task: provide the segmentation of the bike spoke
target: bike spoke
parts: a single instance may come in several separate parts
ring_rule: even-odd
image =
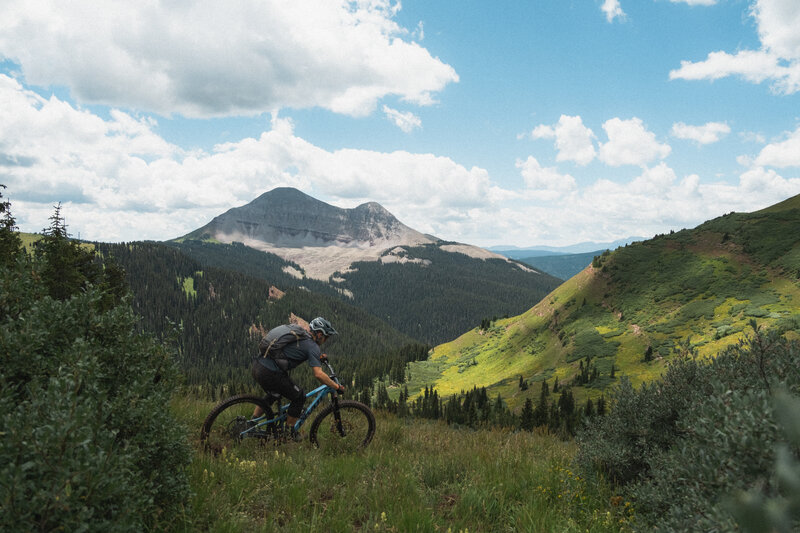
[[[336,413],[332,408],[321,414],[320,420],[315,422],[315,431],[311,442],[323,451],[336,453],[348,453],[364,447],[369,443],[374,432],[374,422],[361,407],[343,402]]]
[[[223,448],[230,450],[234,448],[247,450],[260,448],[266,442],[273,438],[271,427],[257,424],[264,418],[254,422],[253,413],[257,404],[251,401],[243,400],[238,402],[220,406],[214,411],[215,416],[207,419],[204,425],[202,435],[206,449],[215,454],[222,453]]]

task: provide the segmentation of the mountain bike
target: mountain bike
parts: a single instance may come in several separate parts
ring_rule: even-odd
[[[286,425],[289,403],[279,407],[277,414],[272,410],[273,404],[280,399],[280,395],[273,393],[263,397],[252,395],[236,395],[220,402],[208,415],[202,425],[201,440],[206,448],[213,453],[220,453],[223,449],[260,447],[268,443],[281,444],[291,439],[292,428]],[[297,431],[321,404],[326,396],[330,396],[330,404],[323,408],[313,420],[309,432],[309,439],[314,448],[337,452],[349,452],[366,447],[371,441],[374,435],[376,423],[374,415],[367,405],[351,400],[340,400],[336,390],[326,385],[322,385],[305,395],[312,402],[304,409],[295,426]],[[326,357],[321,360],[327,368],[329,376],[336,384],[340,382]],[[261,407],[263,415],[254,417],[255,407]]]

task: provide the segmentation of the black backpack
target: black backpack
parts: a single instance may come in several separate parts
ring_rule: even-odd
[[[259,343],[259,350],[261,357],[266,357],[273,360],[280,370],[287,373],[289,365],[288,360],[283,353],[283,349],[290,344],[294,342],[298,347],[301,340],[313,338],[302,326],[291,324],[287,324],[272,329],[267,334]]]

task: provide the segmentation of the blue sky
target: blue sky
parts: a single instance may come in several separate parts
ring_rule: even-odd
[[[41,231],[59,201],[70,231],[81,238],[106,241],[172,238],[183,234],[277,186],[293,186],[341,208],[377,200],[410,227],[448,239],[480,245],[559,245],[651,235],[691,226],[730,211],[753,211],[800,193],[800,2],[793,0],[593,0],[338,2],[332,0],[196,2],[18,2],[0,0],[0,179],[22,231]]]

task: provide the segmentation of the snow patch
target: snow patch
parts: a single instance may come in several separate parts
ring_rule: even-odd
[[[288,265],[283,267],[282,271],[298,279],[303,279],[303,273],[299,270],[294,267]]]

